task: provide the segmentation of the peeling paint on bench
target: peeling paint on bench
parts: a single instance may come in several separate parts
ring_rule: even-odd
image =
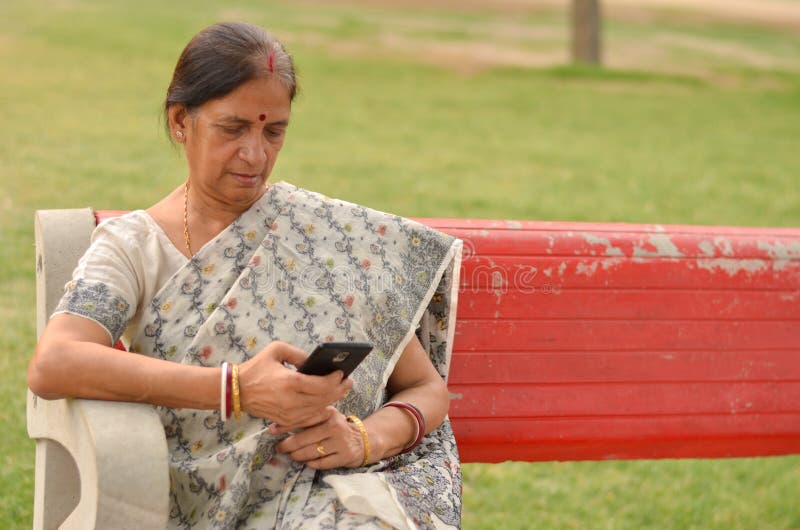
[[[470,252],[465,253],[450,388],[455,396],[450,414],[464,461],[608,459],[747,456],[800,453],[800,229],[540,222],[509,222],[426,219],[422,221],[463,239]]]

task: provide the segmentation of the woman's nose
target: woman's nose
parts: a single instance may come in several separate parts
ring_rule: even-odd
[[[254,168],[258,169],[262,169],[267,159],[266,146],[266,142],[257,137],[249,137],[240,148],[238,154],[241,159],[249,164]]]

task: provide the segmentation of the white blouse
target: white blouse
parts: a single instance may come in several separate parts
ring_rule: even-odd
[[[90,319],[101,325],[108,332],[112,345],[121,337],[125,345],[129,347],[131,338],[138,333],[144,308],[154,297],[171,276],[187,263],[188,258],[178,250],[160,226],[143,210],[135,210],[124,215],[104,221],[93,232],[89,249],[82,257],[73,273],[72,280],[66,285],[65,294],[54,313],[68,313]],[[93,303],[114,299],[118,305],[118,319],[110,319],[108,311],[98,311],[95,317],[91,311],[75,311],[75,304],[67,301],[78,282],[100,288],[104,285],[108,290],[108,294],[86,302]]]

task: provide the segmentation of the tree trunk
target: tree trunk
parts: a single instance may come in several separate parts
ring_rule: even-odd
[[[601,18],[599,0],[572,0],[572,58],[575,63],[601,64]]]

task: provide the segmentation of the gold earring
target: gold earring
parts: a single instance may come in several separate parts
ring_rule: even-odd
[[[178,132],[177,130],[175,134],[177,138],[181,140],[184,138],[184,134],[183,132],[179,130]]]

